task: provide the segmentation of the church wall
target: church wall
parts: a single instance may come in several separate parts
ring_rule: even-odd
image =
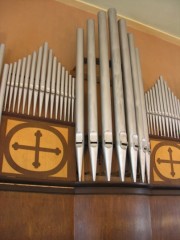
[[[169,235],[171,239],[177,239],[179,219],[179,196],[149,196],[145,194],[140,196],[130,194],[118,195],[73,195],[34,193],[22,192],[0,191],[0,235],[7,239],[78,239],[116,239],[120,235],[126,239],[164,239]],[[0,0],[0,43],[5,43],[6,47],[5,58],[5,62],[10,63],[26,56],[36,50],[46,41],[47,41],[60,61],[69,71],[73,69],[75,65],[76,45],[76,28],[81,27],[86,28],[86,22],[88,18],[93,18],[96,22],[96,33],[97,31],[97,17],[93,14],[84,11],[58,2],[54,0]],[[150,34],[129,27],[129,31],[134,32],[136,45],[139,49],[140,53],[145,90],[148,90],[154,83],[161,73],[172,90],[180,99],[180,73],[179,69],[180,57],[180,47]]]
[[[34,1],[24,0],[0,0],[0,42],[4,42],[6,45],[6,54],[5,61],[9,63],[30,54],[41,46],[43,42],[48,41],[49,45],[54,51],[55,54],[66,68],[70,71],[75,65],[76,39],[76,28],[81,27],[85,28],[87,19],[92,18],[96,20],[96,15],[89,13],[77,8],[60,3],[54,0],[38,0]],[[128,30],[134,33],[136,45],[139,48],[140,52],[142,68],[145,90],[151,87],[159,76],[161,74],[168,83],[169,86],[174,92],[176,96],[180,97],[180,74],[179,70],[180,54],[180,47],[172,43],[163,40],[157,37],[135,29],[131,28]],[[97,20],[96,22],[96,32],[97,30]]]

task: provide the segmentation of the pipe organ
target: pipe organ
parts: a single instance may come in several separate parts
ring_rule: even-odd
[[[112,7],[107,13],[100,11],[97,16],[98,24],[98,43],[99,57],[95,49],[96,42],[95,29],[95,21],[91,19],[87,19],[87,36],[84,35],[84,31],[81,27],[77,29],[76,59],[76,72],[73,77],[58,60],[46,42],[31,54],[13,63],[3,65],[3,61],[5,48],[4,44],[0,44],[0,74],[2,77],[0,92],[0,118],[3,114],[18,117],[23,117],[43,121],[53,121],[57,124],[71,126],[75,131],[71,141],[76,142],[73,146],[76,155],[78,179],[80,181],[84,180],[85,152],[87,152],[90,160],[91,178],[94,181],[100,181],[97,178],[98,172],[97,168],[100,152],[102,149],[103,162],[107,181],[111,181],[113,161],[117,162],[118,168],[119,182],[125,182],[127,166],[131,165],[131,180],[134,182],[141,181],[150,183],[150,141],[149,136],[157,136],[178,139],[180,138],[180,102],[177,98],[171,91],[161,76],[153,87],[144,94],[139,51],[136,47],[134,37],[132,33],[128,33],[125,20],[123,19],[117,21],[116,10]],[[84,69],[84,60],[85,56],[84,52],[87,52],[87,96],[84,91],[85,89],[84,78],[85,74]],[[97,90],[97,55],[99,59],[100,79],[100,99]],[[87,132],[85,129],[85,109],[87,109]],[[87,38],[87,45],[85,46],[84,42],[85,37]],[[72,160],[75,162],[75,155]],[[87,97],[87,105],[85,101]]]
[[[102,132],[98,134],[97,125],[97,99],[96,84],[95,57],[94,22],[90,18],[87,22],[87,56],[88,78],[88,140],[89,152],[91,163],[93,181],[96,181],[97,156],[98,142],[98,135],[101,134],[102,138],[102,148],[105,165],[107,180],[110,181],[111,177],[111,173],[113,146],[113,141],[116,149],[119,166],[121,181],[125,181],[125,173],[126,159],[130,160],[131,164],[132,179],[136,183],[138,164],[140,161],[141,178],[144,183],[146,178],[150,183],[150,149],[149,138],[147,128],[146,112],[145,108],[143,87],[138,49],[136,49],[134,42],[133,34],[127,32],[125,20],[122,19],[117,22],[116,9],[108,9],[108,20],[109,29],[107,27],[106,13],[101,10],[98,14],[98,30],[100,69],[101,120]],[[84,145],[84,122],[83,107],[84,103],[83,80],[83,50],[84,46],[83,35],[83,29],[77,29],[77,36],[76,91],[76,151],[79,181],[82,177],[82,173]],[[109,30],[111,63],[112,65],[113,105],[111,101],[110,75],[109,66],[109,57],[108,30]],[[115,127],[115,134],[113,134],[113,123]],[[111,115],[114,111],[114,116]],[[112,121],[114,118],[114,124]]]
[[[170,89],[165,81],[161,75],[152,88],[145,93],[145,99],[147,115],[148,127],[149,134],[153,136],[161,136],[167,138],[172,138],[177,139],[177,142],[180,138],[180,101],[174,94]]]
[[[52,49],[49,49],[47,41],[43,46],[41,46],[37,52],[35,51],[30,55],[13,63],[5,64],[2,79],[1,92],[0,96],[2,100],[1,102],[0,115],[2,115],[2,110],[6,113],[17,114],[41,118],[45,118],[60,121],[65,121],[70,123],[74,123],[75,85],[75,80],[61,64],[54,55]],[[1,60],[3,57],[3,44],[2,46]]]
[[[128,32],[125,19],[117,19],[116,9],[111,8],[107,12],[101,11],[97,14],[97,20],[87,18],[86,29],[78,28],[76,32],[76,45],[72,46],[76,51],[75,67],[70,71],[63,65],[63,58],[59,61],[54,52],[46,42],[30,54],[12,63],[4,63],[5,45],[0,43],[0,204],[1,208],[0,221],[0,234],[2,239],[64,239],[88,240],[97,239],[139,239],[179,239],[180,231],[180,192],[180,100],[175,96],[161,75],[157,81],[148,91],[144,92],[139,50],[136,46],[134,35]],[[86,13],[77,18],[77,15],[83,10],[55,1],[45,1],[48,8],[44,8],[44,1],[16,1],[15,6],[24,11],[26,5],[35,9],[33,24],[41,15],[54,17],[52,22],[48,20],[48,24],[54,24],[55,20],[59,28],[59,16],[62,14],[63,22],[75,20],[75,27],[86,15],[93,16]],[[69,26],[61,30],[62,37],[60,45],[64,39],[72,38],[72,30]],[[13,15],[18,15],[17,27],[22,14],[24,20],[23,11],[19,14],[15,10]],[[0,6],[10,7],[8,1],[0,1]],[[29,27],[22,37],[29,36]],[[10,13],[6,18],[11,25]],[[30,10],[26,6],[26,11],[32,17]],[[43,27],[47,27],[43,18]],[[147,40],[148,34],[142,34]],[[15,1],[11,1],[12,7]],[[52,9],[56,10],[50,14]]]

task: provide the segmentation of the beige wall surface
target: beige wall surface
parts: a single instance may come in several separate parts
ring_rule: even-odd
[[[97,20],[96,16],[83,10],[71,6],[61,3],[54,0],[0,0],[0,42],[6,44],[6,49],[5,62],[10,63],[30,54],[35,50],[37,50],[46,40],[61,63],[70,71],[75,65],[76,43],[76,31],[77,27],[81,27],[85,28],[87,19],[92,18],[96,20],[96,32],[97,30]],[[139,49],[140,53],[142,68],[145,90],[149,89],[155,82],[159,75],[163,75],[164,79],[167,80],[169,86],[180,99],[180,48],[179,46],[163,40],[155,36],[130,28],[129,31],[134,33],[136,45]]]

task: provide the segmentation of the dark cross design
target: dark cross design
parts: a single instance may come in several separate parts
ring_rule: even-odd
[[[169,146],[168,150],[170,159],[168,160],[166,160],[158,158],[157,160],[158,164],[165,163],[170,163],[171,167],[171,172],[170,173],[172,176],[173,178],[175,176],[174,165],[175,164],[180,164],[180,161],[176,160],[173,160],[172,156],[172,152],[173,152],[171,148]]]
[[[35,151],[35,159],[33,163],[31,164],[35,167],[33,168],[38,168],[41,164],[40,165],[39,155],[40,151],[43,152],[50,152],[55,154],[58,155],[62,152],[61,151],[59,148],[52,149],[50,148],[40,147],[40,139],[42,136],[41,132],[39,131],[40,130],[36,131],[34,135],[35,135],[36,139],[35,146],[32,146],[22,145],[17,142],[16,142],[11,146],[15,149],[14,150],[22,149]]]

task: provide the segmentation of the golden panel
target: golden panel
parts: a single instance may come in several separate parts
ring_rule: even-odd
[[[152,162],[151,166],[152,168],[153,180],[156,181],[175,181],[180,180],[180,144],[179,142],[167,141],[161,141],[153,140],[151,141],[152,157]]]
[[[8,119],[7,121],[5,133],[6,133],[4,148],[3,160],[2,165],[2,173],[20,174],[36,176],[40,176],[61,177],[66,178],[68,174],[68,170],[67,166],[66,157],[68,138],[68,127],[60,127],[51,125],[47,123],[28,122],[15,120],[13,119]]]

